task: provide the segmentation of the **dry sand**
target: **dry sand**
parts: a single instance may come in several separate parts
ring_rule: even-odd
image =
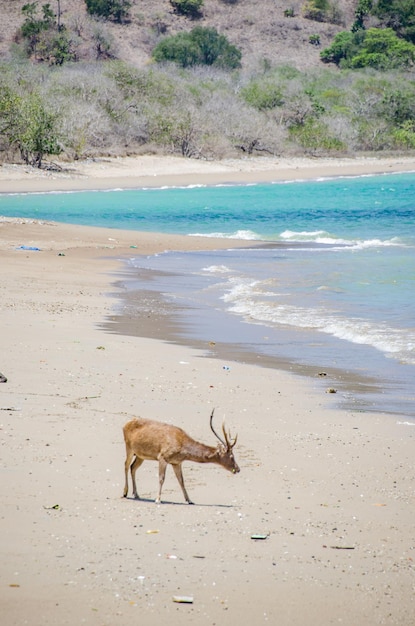
[[[271,369],[210,358],[208,353],[155,340],[105,333],[97,327],[110,314],[116,302],[109,294],[132,244],[141,252],[225,245],[223,241],[165,236],[16,220],[0,219],[0,252],[1,370],[9,382],[0,384],[1,459],[0,463],[1,539],[0,597],[1,623],[7,626],[163,624],[225,625],[278,624],[282,626],[379,624],[411,626],[415,623],[414,452],[414,428],[403,418],[335,410],[325,382],[317,376],[308,380]],[[157,464],[146,462],[136,475],[142,500],[122,499],[124,451],[121,428],[135,414],[175,423],[206,443],[214,443],[207,421],[212,408],[240,438],[234,452],[242,471],[236,477],[218,467],[188,463],[184,467],[185,483],[196,506],[187,506],[172,471],[168,469],[163,504],[156,506]],[[60,178],[20,173],[14,180],[1,168],[0,189],[17,190],[113,184],[111,166],[108,175]],[[138,173],[119,177],[115,186],[138,181]],[[203,172],[187,171],[187,182],[199,183]],[[175,604],[173,596],[193,596],[193,604]],[[262,180],[268,172],[252,167],[249,176]],[[16,249],[23,244],[41,247],[40,252]],[[298,178],[307,176],[312,167],[296,170]],[[402,162],[383,166],[405,169]],[[333,173],[324,164],[319,175]],[[155,166],[162,179],[164,165]],[[237,173],[225,172],[230,181]],[[267,537],[255,541],[254,533]]]
[[[173,185],[264,182],[283,180],[311,179],[326,176],[373,174],[409,171],[415,171],[415,157],[385,158],[364,157],[335,159],[277,158],[272,157],[237,159],[228,159],[220,161],[202,161],[169,156],[165,157],[144,155],[139,157],[111,158],[82,161],[70,164],[57,162],[60,171],[48,171],[35,169],[27,166],[4,164],[0,169],[0,192],[57,190],[128,188]]]

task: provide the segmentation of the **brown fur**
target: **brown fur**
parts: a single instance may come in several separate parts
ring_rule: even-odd
[[[133,488],[133,497],[139,498],[136,487],[135,472],[145,460],[157,460],[159,464],[159,491],[155,502],[160,503],[162,487],[164,482],[167,465],[171,464],[181,487],[187,503],[192,504],[185,487],[181,467],[182,461],[191,461],[201,463],[215,463],[234,473],[240,472],[233,455],[232,449],[236,442],[236,438],[231,443],[224,429],[225,442],[219,438],[220,442],[216,447],[208,446],[193,439],[180,428],[169,424],[141,418],[136,418],[125,424],[123,430],[126,447],[124,498],[128,493],[128,472],[130,468]],[[212,410],[211,421],[213,416]]]

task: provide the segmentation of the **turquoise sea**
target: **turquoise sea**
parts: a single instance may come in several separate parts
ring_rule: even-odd
[[[36,194],[0,194],[0,215],[145,231],[224,237],[229,239],[229,250],[213,252],[168,252],[150,257],[141,257],[135,249],[128,263],[132,280],[126,282],[127,288],[153,290],[175,305],[182,319],[182,338],[238,344],[247,352],[285,363],[294,370],[304,368],[311,372],[335,372],[342,401],[357,410],[390,412],[410,418],[415,416],[415,173],[393,175],[349,177],[269,184],[205,186]],[[232,242],[236,237],[253,241],[249,249],[233,249]],[[341,386],[342,373],[361,382],[351,390]]]

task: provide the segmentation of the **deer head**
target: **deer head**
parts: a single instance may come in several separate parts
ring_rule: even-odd
[[[232,451],[237,441],[237,435],[232,439],[230,433],[227,433],[223,422],[222,429],[224,439],[218,435],[213,426],[213,420],[214,410],[213,408],[210,418],[210,426],[213,433],[219,441],[218,449],[218,453],[220,460],[220,464],[226,469],[227,469],[233,473],[238,473],[240,469],[236,462]]]

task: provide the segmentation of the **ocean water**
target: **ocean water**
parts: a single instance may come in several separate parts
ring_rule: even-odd
[[[9,194],[0,196],[0,215],[136,230],[229,238],[229,249],[215,252],[167,252],[144,258],[134,250],[128,263],[132,279],[125,284],[131,290],[153,290],[177,308],[183,340],[198,340],[238,345],[248,353],[287,364],[293,369],[322,372],[335,375],[344,402],[358,410],[385,411],[415,418],[415,173],[352,177],[269,184],[80,192],[39,194]],[[249,249],[231,248],[234,238],[252,240]],[[352,387],[340,384],[343,379],[359,381]]]

